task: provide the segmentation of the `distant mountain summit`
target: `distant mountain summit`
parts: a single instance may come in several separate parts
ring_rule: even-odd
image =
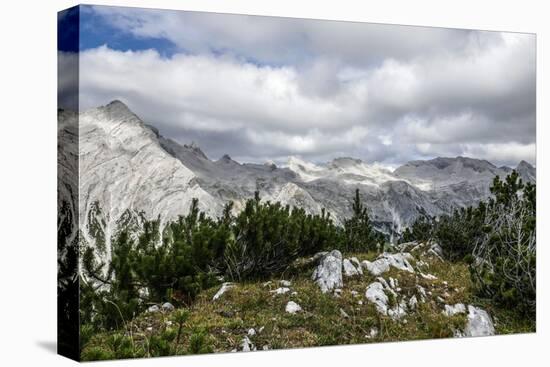
[[[534,166],[523,160],[517,165],[516,170],[523,180],[527,182],[535,182],[536,180],[536,170]]]
[[[162,136],[156,128],[146,124],[120,101],[113,101],[107,105],[76,114],[69,111],[59,111],[59,121],[79,120],[80,196],[80,224],[84,239],[91,244],[101,242],[105,250],[105,256],[109,256],[109,237],[122,224],[139,225],[139,218],[158,219],[163,223],[187,212],[192,198],[198,198],[201,210],[216,218],[228,201],[234,201],[234,211],[240,211],[257,190],[263,200],[277,201],[290,206],[299,206],[311,213],[319,213],[323,207],[330,211],[334,220],[339,223],[351,215],[351,200],[358,187],[377,229],[388,233],[399,232],[414,221],[422,211],[435,216],[451,212],[452,208],[476,204],[490,195],[489,188],[495,176],[505,177],[511,169],[504,167],[497,167],[488,161],[462,157],[411,161],[399,167],[393,172],[377,164],[369,164],[355,158],[343,157],[321,164],[316,164],[291,156],[286,165],[280,167],[271,162],[264,164],[238,163],[226,154],[217,161],[210,160],[195,142],[185,146]],[[523,161],[515,168],[525,181],[535,182],[536,168]],[[61,126],[60,139],[74,139],[74,132]],[[72,154],[61,150],[60,156]]]

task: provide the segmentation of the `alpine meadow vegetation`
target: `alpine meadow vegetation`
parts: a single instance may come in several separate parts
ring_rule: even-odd
[[[373,340],[405,340],[453,335],[454,326],[464,322],[464,317],[444,318],[432,303],[419,306],[417,317],[423,329],[415,329],[390,323],[373,314],[372,307],[360,311],[353,294],[335,300],[318,292],[310,281],[311,263],[306,260],[321,252],[336,250],[360,260],[373,261],[388,245],[389,236],[375,230],[360,192],[356,190],[351,206],[353,215],[339,226],[334,223],[329,212],[322,210],[320,214],[308,214],[304,209],[285,206],[278,202],[262,201],[258,193],[247,201],[243,209],[235,215],[232,202],[226,205],[220,218],[211,218],[199,210],[198,199],[193,199],[188,213],[174,221],[162,224],[159,220],[144,220],[139,230],[124,226],[112,237],[111,259],[107,264],[96,256],[92,247],[83,245],[80,290],[81,349],[83,358],[87,360],[202,353],[225,350],[235,341],[226,330],[242,333],[244,313],[250,322],[269,324],[270,320],[278,320],[270,309],[284,307],[271,297],[260,295],[266,285],[285,276],[293,278],[301,295],[301,305],[319,310],[319,316],[304,313],[289,324],[299,335],[287,334],[287,342],[269,339],[267,335],[280,333],[276,326],[263,334],[264,342],[272,348],[364,342],[365,330],[372,328],[385,331]],[[435,218],[421,212],[416,222],[403,232],[400,242],[417,242],[436,243],[442,247],[444,259],[430,262],[431,270],[439,276],[449,275],[455,280],[456,300],[476,300],[491,307],[499,316],[501,332],[534,329],[536,290],[536,242],[535,238],[536,188],[532,183],[524,184],[515,171],[503,180],[496,176],[491,189],[492,197],[476,206],[456,209],[450,215]],[[239,283],[240,287],[229,299],[235,302],[234,306],[221,310],[211,305],[212,292],[223,282]],[[336,321],[332,315],[345,316],[346,320],[356,320],[348,331],[331,327]],[[151,309],[164,302],[174,304],[176,309],[171,314],[155,313]],[[409,278],[392,273],[404,289],[416,289]],[[443,296],[448,292],[436,287],[432,291]],[[518,312],[510,313],[509,306],[514,306]],[[399,300],[391,298],[390,304],[398,304]],[[335,333],[343,333],[338,341]]]

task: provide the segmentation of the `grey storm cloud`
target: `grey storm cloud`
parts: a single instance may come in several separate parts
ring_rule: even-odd
[[[314,161],[321,161],[344,155],[393,166],[415,159],[462,155],[486,159],[496,164],[516,165],[522,158],[535,164],[535,62],[536,44],[535,35],[512,33],[250,16],[164,11],[109,7],[97,7],[92,10],[122,32],[143,38],[166,38],[180,49],[168,58],[155,50],[121,51],[105,46],[82,51],[80,58],[80,100],[82,108],[91,108],[119,98],[148,123],[157,127],[163,135],[183,143],[194,141],[214,160],[225,154],[242,161],[283,160],[290,155],[298,155]]]

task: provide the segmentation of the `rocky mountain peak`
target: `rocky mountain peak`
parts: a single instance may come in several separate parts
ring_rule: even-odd
[[[192,143],[188,145],[184,145],[184,148],[186,148],[196,155],[197,156],[202,157],[200,158],[208,159],[206,155],[201,149],[197,143],[193,141]]]
[[[119,100],[113,100],[108,104],[99,108],[101,109],[105,112],[110,114],[114,116],[135,116],[135,114],[130,110],[126,104]]]
[[[227,164],[236,164],[238,165],[239,163],[233,160],[228,154],[224,154],[217,162]]]

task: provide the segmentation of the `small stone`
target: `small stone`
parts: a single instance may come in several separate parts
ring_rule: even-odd
[[[280,280],[280,282],[279,282],[281,286],[285,287],[289,287],[291,286],[291,282],[287,280]]]
[[[225,282],[227,283],[223,283],[221,287],[215,295],[213,296],[212,301],[216,301],[218,299],[230,289],[234,287],[234,284],[230,282]]]
[[[369,334],[368,334],[365,336],[367,339],[371,339],[377,337],[379,332],[378,333],[378,329],[375,327],[374,327],[369,330]]]
[[[162,306],[162,310],[165,311],[173,311],[175,308],[171,303],[167,302],[165,302]]]
[[[349,318],[349,315],[341,308],[338,310],[340,311],[340,315],[345,318]]]
[[[437,277],[431,274],[425,274],[421,272],[420,275],[423,278],[429,280],[434,280],[438,279]]]
[[[290,289],[286,287],[281,287],[274,290],[270,292],[276,294],[274,295],[287,294],[285,293],[290,292]]]
[[[417,308],[418,302],[417,298],[414,294],[409,300],[408,305],[411,310],[415,310]]]
[[[149,313],[154,313],[160,311],[160,307],[159,309],[158,305],[153,305],[151,306],[147,309],[148,314]]]
[[[243,352],[249,352],[255,348],[254,345],[246,335],[241,342],[241,347]]]
[[[388,309],[387,313],[392,319],[397,320],[401,319],[402,318],[407,315],[406,310],[407,310],[407,306],[405,302],[406,301],[402,301],[392,309]]]
[[[152,327],[148,327],[147,326],[146,331],[151,332],[152,332],[153,328]]]
[[[252,336],[256,335],[256,330],[254,328],[250,328],[247,333],[249,335],[247,336]]]
[[[262,350],[266,351],[269,350],[269,346],[268,345],[264,345],[262,348]]]
[[[292,314],[302,311],[302,308],[297,303],[293,301],[289,301],[286,306],[285,309],[286,312]]]

